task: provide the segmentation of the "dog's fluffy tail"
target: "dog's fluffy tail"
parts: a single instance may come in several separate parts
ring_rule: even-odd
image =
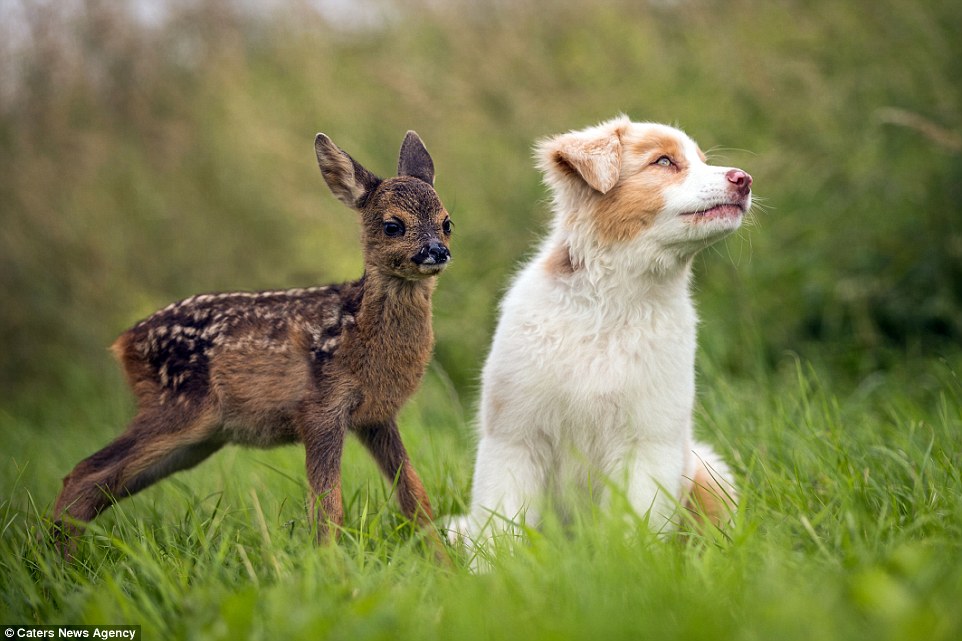
[[[688,486],[683,499],[683,504],[694,516],[697,521],[721,527],[730,523],[737,507],[738,497],[734,482],[734,478],[728,465],[711,446],[700,442],[693,442],[691,449],[691,458],[686,482]]]

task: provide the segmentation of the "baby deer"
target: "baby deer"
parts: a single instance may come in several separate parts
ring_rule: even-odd
[[[305,444],[311,515],[316,522],[318,541],[335,535],[343,519],[340,469],[343,444],[349,430],[358,436],[396,489],[402,513],[423,526],[433,520],[429,500],[403,446],[396,421],[397,412],[418,387],[432,352],[431,299],[436,277],[450,260],[451,219],[433,188],[434,164],[417,133],[410,131],[401,145],[397,177],[382,180],[367,170],[322,134],[316,134],[315,150],[322,175],[336,198],[360,213],[365,274],[355,282],[302,289],[198,295],[166,307],[122,334],[112,346],[138,402],[138,412],[123,434],[107,446],[80,462],[65,479],[54,509],[55,530],[61,534],[74,533],[113,502],[136,493],[176,471],[192,467],[228,443],[262,447],[298,442]]]

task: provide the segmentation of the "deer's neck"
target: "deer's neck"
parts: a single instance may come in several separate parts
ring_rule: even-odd
[[[404,337],[415,339],[422,334],[431,330],[431,301],[436,279],[430,278],[419,281],[410,281],[397,278],[366,274],[362,281],[363,294],[357,317],[359,325],[364,325],[371,329],[370,337],[382,339],[393,342],[402,342]]]
[[[433,346],[433,334],[431,320],[431,299],[435,284],[433,277],[419,282],[367,274],[362,282],[363,294],[357,317],[354,371],[364,398],[357,414],[358,422],[374,422],[390,418],[417,388],[430,359]]]

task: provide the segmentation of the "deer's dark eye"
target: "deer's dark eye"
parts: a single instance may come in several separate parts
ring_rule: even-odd
[[[397,237],[403,235],[405,231],[404,225],[398,220],[394,219],[394,220],[385,221],[383,224],[383,229],[386,236],[393,237]]]
[[[450,218],[446,218],[442,223],[442,231],[447,235],[451,235],[453,228],[453,223]]]

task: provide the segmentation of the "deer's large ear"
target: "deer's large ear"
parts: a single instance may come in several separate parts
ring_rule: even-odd
[[[543,140],[535,147],[539,166],[551,182],[571,178],[582,181],[593,189],[603,194],[608,192],[617,182],[620,175],[622,155],[621,120],[617,120],[581,131],[571,132]]]
[[[398,175],[415,177],[433,186],[435,173],[432,159],[417,133],[413,131],[408,131],[401,145],[398,163]]]
[[[315,140],[315,150],[319,167],[324,178],[333,194],[340,200],[351,208],[359,209],[368,195],[374,190],[381,181],[377,176],[367,170],[342,150],[336,146],[328,136],[322,133],[317,133]]]

